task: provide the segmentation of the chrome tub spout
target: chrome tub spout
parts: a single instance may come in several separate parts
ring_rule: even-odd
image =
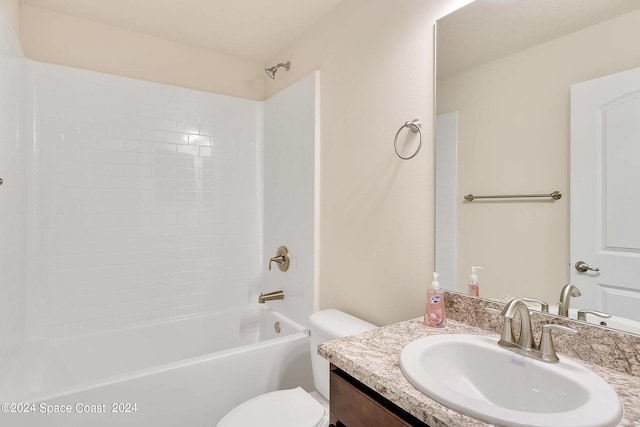
[[[277,290],[279,291],[275,291],[264,294],[262,292],[259,296],[258,303],[265,303],[266,301],[277,300],[283,300],[284,298],[284,291],[282,290]]]

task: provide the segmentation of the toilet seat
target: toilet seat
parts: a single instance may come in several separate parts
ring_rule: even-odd
[[[287,390],[281,390],[260,395],[245,402],[236,407],[224,416],[217,425],[217,427],[252,427],[256,426],[267,427],[320,427],[327,418],[324,406],[317,401],[301,388]]]

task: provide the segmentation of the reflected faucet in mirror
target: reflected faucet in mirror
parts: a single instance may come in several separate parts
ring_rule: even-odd
[[[577,311],[577,320],[586,321],[586,315],[589,314],[594,315],[601,318],[605,318],[607,319],[613,317],[609,314],[594,310],[590,310],[582,309]]]
[[[570,301],[571,297],[578,297],[582,295],[579,289],[575,286],[571,284],[567,284],[561,289],[560,299],[558,303],[558,315],[561,316],[568,317]]]
[[[525,297],[521,299],[526,302],[540,304],[542,313],[549,313],[549,304],[544,301],[535,298]]]

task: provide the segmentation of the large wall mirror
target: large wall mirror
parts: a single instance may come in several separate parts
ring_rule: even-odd
[[[524,0],[512,1],[476,0],[437,22],[436,99],[436,265],[444,287],[466,293],[472,266],[480,266],[480,297],[491,298],[533,297],[555,305],[565,284],[572,282],[583,292],[571,300],[571,308],[610,312],[611,320],[588,314],[586,320],[615,327],[626,318],[640,322],[640,150],[640,13],[639,0]],[[562,194],[562,199],[534,198],[463,200],[465,195],[509,195],[550,194],[556,191]],[[600,270],[576,271],[578,260]],[[589,200],[580,208],[574,207],[580,197]],[[582,242],[575,243],[574,236],[583,236]],[[624,86],[624,91],[615,92],[614,87]],[[575,245],[589,246],[584,252]]]

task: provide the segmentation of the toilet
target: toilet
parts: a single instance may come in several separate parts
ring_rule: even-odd
[[[220,420],[216,427],[327,427],[329,423],[329,362],[317,354],[317,346],[322,342],[363,332],[378,328],[372,324],[335,309],[317,311],[309,316],[310,333],[310,350],[314,384],[318,392],[309,393],[300,387],[287,390],[280,390],[260,395],[242,403],[233,409]]]

